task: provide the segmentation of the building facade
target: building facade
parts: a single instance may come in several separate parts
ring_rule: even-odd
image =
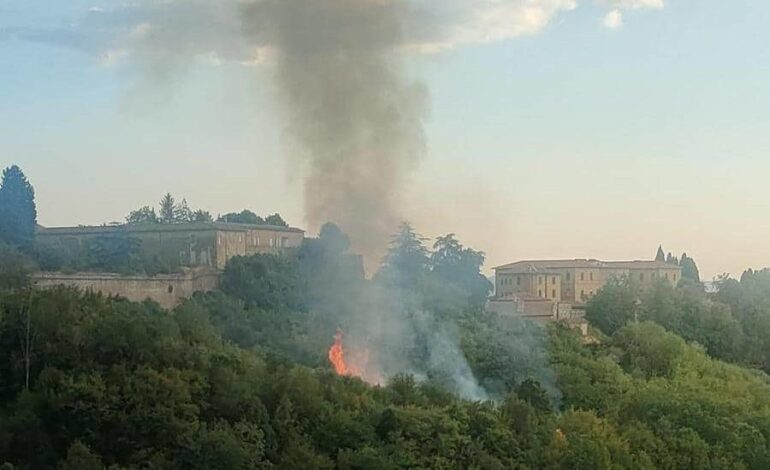
[[[301,247],[304,237],[304,230],[289,227],[211,222],[207,223],[163,224],[132,224],[113,226],[39,228],[37,235],[39,241],[51,249],[73,254],[83,253],[87,251],[89,243],[100,239],[104,240],[121,238],[135,241],[138,245],[138,251],[143,258],[160,262],[164,265],[186,267],[205,267],[223,270],[228,260],[235,256],[246,256],[261,253],[276,254]]]
[[[495,299],[511,298],[517,295],[549,300],[555,302],[568,302],[576,305],[583,304],[599,291],[611,278],[627,278],[643,289],[648,287],[659,281],[664,281],[674,285],[681,279],[681,268],[677,265],[667,263],[660,261],[607,261],[576,259],[574,260],[557,260],[521,261],[501,266],[495,267]]]
[[[574,259],[572,260],[553,260],[519,261],[494,268],[495,274],[495,293],[488,305],[489,310],[502,314],[513,314],[527,317],[538,322],[563,321],[573,324],[586,334],[587,324],[584,319],[585,303],[612,279],[627,278],[642,291],[659,282],[667,282],[674,285],[681,279],[681,269],[678,265],[670,264],[660,261],[603,261],[592,259]]]

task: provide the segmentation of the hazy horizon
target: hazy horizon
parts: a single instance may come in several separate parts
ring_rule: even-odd
[[[684,251],[698,263],[704,281],[725,272],[737,277],[746,269],[770,266],[770,222],[760,218],[770,207],[770,187],[765,182],[770,166],[770,53],[767,49],[770,6],[742,0],[736,2],[656,0],[606,1],[541,0],[543,16],[491,38],[459,40],[437,53],[404,52],[405,81],[421,81],[427,91],[430,109],[424,122],[426,151],[399,194],[398,215],[427,237],[453,232],[466,245],[487,252],[486,269],[520,259],[559,258],[652,259],[659,244],[678,257]],[[130,209],[156,204],[166,191],[216,215],[248,208],[260,214],[279,212],[289,223],[316,232],[318,223],[307,226],[303,163],[284,157],[289,140],[279,104],[274,64],[243,64],[217,60],[194,62],[152,79],[118,57],[95,57],[91,45],[58,43],[53,32],[75,28],[79,17],[106,2],[80,0],[53,6],[41,1],[0,1],[0,165],[19,164],[37,190],[38,223],[49,226],[121,222]],[[52,34],[20,34],[33,27]]]

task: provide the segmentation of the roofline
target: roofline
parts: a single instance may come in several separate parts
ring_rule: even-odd
[[[558,263],[597,263],[595,267],[599,269],[606,268],[611,268],[617,265],[630,264],[652,264],[662,268],[667,267],[676,268],[680,268],[680,266],[667,263],[665,261],[647,260],[613,261],[604,261],[596,259],[556,259],[552,260],[523,260],[491,268],[496,271],[499,270],[512,269],[521,265],[531,265],[537,268],[537,264]],[[554,269],[563,269],[587,267],[589,266],[569,266],[559,267],[545,266],[538,267],[543,270]],[[545,271],[540,271],[537,273],[545,273]]]
[[[151,232],[164,231],[168,232],[179,231],[231,231],[240,232],[251,230],[271,231],[293,233],[306,233],[300,228],[269,225],[261,225],[218,222],[193,222],[191,223],[165,224],[155,224],[151,223],[93,226],[47,227],[38,226],[37,230],[39,235],[78,234],[91,234],[123,232]]]
[[[492,268],[493,269],[500,269],[509,267],[514,265],[521,264],[546,263],[551,263],[574,262],[601,262],[596,259],[584,259],[576,258],[574,259],[550,259],[546,260],[542,259],[538,260],[522,260],[502,265]]]

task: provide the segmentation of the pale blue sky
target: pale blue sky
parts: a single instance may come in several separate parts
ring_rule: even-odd
[[[659,242],[668,250],[692,254],[707,276],[770,265],[770,60],[770,2],[751,0],[666,0],[664,9],[625,10],[621,29],[608,29],[601,24],[607,8],[589,1],[580,2],[577,10],[560,12],[538,33],[487,44],[465,45],[443,53],[409,58],[409,75],[426,83],[431,96],[427,157],[416,174],[403,214],[428,236],[453,230],[467,243],[488,253],[491,266],[523,258],[560,257],[639,258],[652,256]],[[131,207],[155,203],[167,190],[215,213],[249,207],[263,213],[279,211],[294,224],[303,226],[301,173],[283,159],[285,136],[273,98],[270,67],[192,65],[165,82],[149,85],[144,74],[124,64],[107,65],[76,49],[9,38],[16,30],[57,28],[75,22],[95,1],[0,0],[0,164],[19,163],[37,188],[40,222],[49,225],[119,221]]]

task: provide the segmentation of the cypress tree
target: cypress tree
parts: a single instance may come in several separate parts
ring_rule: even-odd
[[[9,244],[29,249],[34,242],[37,219],[34,190],[19,166],[14,165],[4,170],[0,184],[0,238]]]
[[[162,223],[174,223],[176,220],[176,204],[173,196],[168,192],[161,200],[159,204],[159,218]]]
[[[655,259],[655,261],[659,261],[664,262],[666,261],[666,257],[664,252],[661,245],[660,247],[659,245]]]

